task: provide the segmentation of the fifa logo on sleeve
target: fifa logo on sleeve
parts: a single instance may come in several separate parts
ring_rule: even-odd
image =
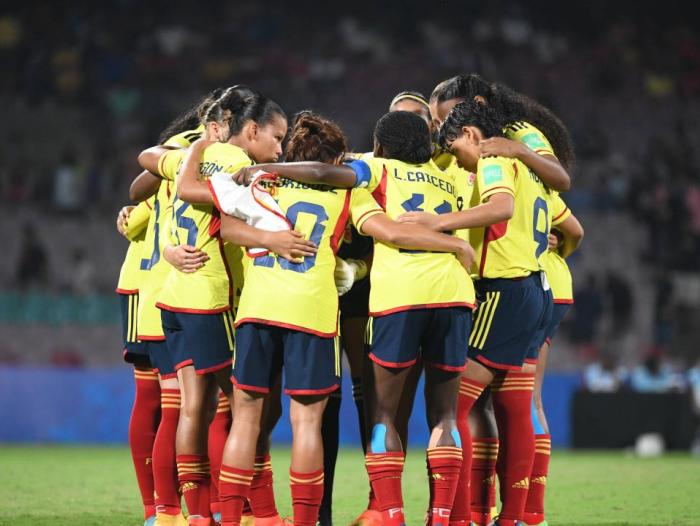
[[[497,165],[491,165],[484,168],[484,172],[483,170],[484,184],[488,186],[502,180],[503,176],[501,167]]]

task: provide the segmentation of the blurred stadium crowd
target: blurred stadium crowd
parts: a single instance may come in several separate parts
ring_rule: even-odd
[[[502,81],[550,106],[569,127],[577,152],[574,187],[564,198],[587,228],[584,246],[571,262],[577,292],[575,305],[551,359],[553,368],[572,369],[588,364],[612,370],[619,365],[633,368],[650,357],[677,371],[697,363],[700,328],[695,322],[700,310],[700,157],[694,145],[700,144],[700,39],[696,20],[684,16],[682,2],[669,2],[663,14],[639,2],[575,5],[536,1],[403,3],[356,1],[351,12],[305,0],[293,3],[175,3],[117,0],[105,3],[27,2],[4,8],[0,22],[0,100],[4,111],[0,129],[0,214],[6,239],[0,274],[0,333],[0,362],[118,363],[118,310],[111,295],[126,246],[114,229],[115,212],[128,201],[127,187],[137,172],[136,153],[153,142],[168,121],[208,90],[218,85],[247,83],[277,99],[289,113],[310,107],[340,122],[356,151],[369,150],[373,125],[395,93],[410,88],[429,94],[436,82],[460,72],[479,72],[487,79]]]

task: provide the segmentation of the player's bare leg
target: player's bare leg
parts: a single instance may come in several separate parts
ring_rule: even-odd
[[[430,499],[426,521],[426,525],[447,525],[450,515],[459,478],[462,461],[461,441],[456,425],[456,412],[457,396],[460,384],[460,373],[427,366],[425,370],[425,393],[427,418],[431,433],[426,454],[430,489]]]
[[[214,374],[197,374],[193,366],[187,366],[178,370],[178,378],[181,388],[181,408],[176,437],[176,447],[178,470],[178,480],[190,514],[190,523],[196,523],[200,517],[203,523],[210,515],[210,468],[208,458],[208,430],[215,413],[217,404],[217,383]]]
[[[293,395],[290,405],[290,418],[293,435],[290,472],[290,482],[294,515],[294,524],[300,526],[315,526],[323,494],[323,443],[321,433],[323,414],[328,401],[328,395],[310,396],[303,396]]]
[[[410,368],[387,368],[374,363],[372,368],[374,389],[368,400],[369,418],[371,425],[371,435],[367,446],[366,463],[368,474],[382,513],[384,524],[405,524],[401,486],[401,479],[405,454],[395,423],[404,387],[412,372]]]

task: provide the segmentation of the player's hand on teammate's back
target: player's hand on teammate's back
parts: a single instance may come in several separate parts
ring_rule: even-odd
[[[435,231],[440,231],[439,222],[439,215],[422,212],[407,212],[398,217],[396,221],[403,223],[418,224]]]
[[[472,246],[468,243],[464,242],[464,246],[457,252],[455,254],[461,265],[469,272],[471,267],[476,259],[476,254]]]
[[[191,245],[179,245],[177,246],[167,245],[163,252],[164,258],[174,267],[178,270],[184,273],[192,273],[203,267],[205,263],[209,260],[209,256],[204,252]]]
[[[548,236],[548,249],[551,250],[556,251],[561,243],[561,239],[554,233],[550,233]]]
[[[250,185],[255,175],[259,170],[255,165],[247,166],[240,169],[235,173],[231,176],[233,181],[239,185],[248,186]]]
[[[302,233],[292,230],[285,230],[276,232],[269,232],[264,241],[264,246],[274,253],[292,262],[301,262],[301,258],[314,256],[317,251],[316,245],[312,242],[305,239]]]
[[[519,155],[523,146],[521,142],[501,137],[493,137],[480,141],[481,158],[487,157],[496,156],[511,158],[518,158]]]
[[[128,217],[131,212],[135,207],[130,205],[129,206],[125,206],[119,211],[116,223],[117,229],[119,233],[125,237],[127,237],[126,227],[127,225]]]

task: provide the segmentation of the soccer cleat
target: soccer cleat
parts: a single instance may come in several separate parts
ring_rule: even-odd
[[[383,522],[382,513],[377,510],[367,509],[358,517],[352,522],[350,526],[382,526]]]
[[[519,521],[516,526],[548,526],[548,522],[545,520],[541,520],[543,521],[537,522],[527,523],[523,521]]]
[[[278,515],[273,517],[259,518],[255,518],[251,515],[243,515],[240,524],[242,526],[285,526],[292,523],[291,519],[287,518],[282,518]]]
[[[262,521],[266,519],[255,519],[253,515],[251,514],[241,515],[240,526],[253,526],[257,524],[261,524],[261,520]]]
[[[146,518],[144,522],[144,526],[155,526],[156,522],[156,515],[152,515],[147,518]]]

